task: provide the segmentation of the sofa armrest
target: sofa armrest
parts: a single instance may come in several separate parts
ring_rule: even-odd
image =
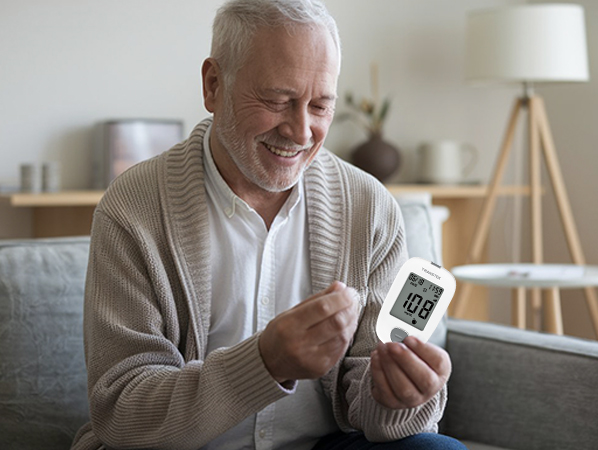
[[[598,342],[521,330],[501,325],[450,319],[448,327],[447,348],[453,362],[453,372],[449,381],[449,399],[443,423],[443,432],[462,440],[469,440],[517,450],[556,448],[595,448],[598,438],[598,423],[596,414],[598,403]]]

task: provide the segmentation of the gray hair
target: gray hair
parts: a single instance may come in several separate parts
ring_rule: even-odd
[[[341,50],[338,29],[335,21],[321,1],[317,0],[229,0],[217,12],[213,25],[213,35],[211,51],[211,57],[217,61],[223,73],[225,85],[230,86],[234,81],[237,72],[244,63],[255,33],[260,27],[275,28],[282,26],[288,28],[299,25],[317,25],[324,26],[329,32],[337,48],[340,62]]]

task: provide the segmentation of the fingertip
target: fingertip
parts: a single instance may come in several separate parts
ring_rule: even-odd
[[[361,298],[358,292],[355,288],[351,287],[347,287],[348,291],[354,302],[359,303],[361,302]]]
[[[411,349],[415,349],[423,345],[423,341],[422,341],[418,338],[414,336],[407,336],[403,341],[403,342],[407,347]]]
[[[371,360],[372,364],[377,364],[379,359],[379,356],[377,350],[374,350],[371,354]]]
[[[346,288],[346,284],[342,282],[337,280],[338,281],[333,281],[324,291],[323,290],[324,294],[329,294],[333,292],[340,291]]]
[[[417,338],[413,336],[407,336],[403,341],[405,344],[409,346],[414,345],[417,343]]]
[[[327,290],[328,292],[332,292],[344,290],[347,287],[345,283],[337,280],[332,283]]]
[[[404,341],[400,343],[395,342],[391,342],[386,345],[387,351],[388,352],[392,354],[399,355],[404,354],[402,353],[408,349],[408,348],[404,343]]]

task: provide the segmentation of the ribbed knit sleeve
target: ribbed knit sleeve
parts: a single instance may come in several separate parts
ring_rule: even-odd
[[[371,393],[370,355],[378,341],[375,331],[375,325],[380,308],[396,274],[408,258],[403,220],[397,203],[383,186],[372,177],[328,154],[323,154],[310,171],[306,184],[310,198],[310,233],[312,241],[312,277],[316,287],[326,286],[331,280],[338,279],[355,288],[360,294],[362,305],[359,325],[347,355],[322,381],[333,401],[333,408],[337,422],[344,431],[361,430],[370,441],[391,441],[422,432],[435,432],[446,404],[446,386],[428,402],[415,408],[400,410],[390,410],[377,403]]]

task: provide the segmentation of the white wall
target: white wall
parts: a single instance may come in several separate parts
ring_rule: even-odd
[[[90,187],[90,154],[92,146],[91,128],[96,122],[108,119],[137,117],[150,118],[170,117],[184,119],[187,129],[206,115],[201,100],[200,69],[202,60],[209,50],[211,22],[219,2],[215,1],[115,0],[25,0],[17,2],[0,2],[0,61],[2,66],[0,88],[0,184],[17,184],[19,163],[58,159],[63,165],[63,184],[66,189]]]
[[[207,115],[201,100],[200,67],[209,50],[211,21],[221,1],[111,0],[25,0],[0,3],[0,59],[2,65],[0,87],[0,186],[17,186],[19,165],[24,162],[61,161],[63,168],[63,186],[68,189],[90,187],[91,128],[96,122],[108,119],[137,117],[154,118],[168,117],[184,119],[187,130]],[[341,98],[350,89],[358,95],[369,95],[369,64],[374,61],[379,65],[381,93],[392,96],[393,105],[386,129],[386,136],[403,150],[406,158],[398,179],[405,181],[416,179],[411,153],[423,139],[451,138],[470,142],[492,156],[511,97],[504,89],[477,89],[466,86],[462,78],[463,36],[466,10],[518,2],[513,0],[379,0],[372,2],[357,0],[327,0],[327,5],[338,21],[344,48],[344,63],[339,85]],[[365,135],[349,123],[334,124],[327,145],[342,156]],[[492,158],[483,158],[472,178],[484,179],[489,171]]]

